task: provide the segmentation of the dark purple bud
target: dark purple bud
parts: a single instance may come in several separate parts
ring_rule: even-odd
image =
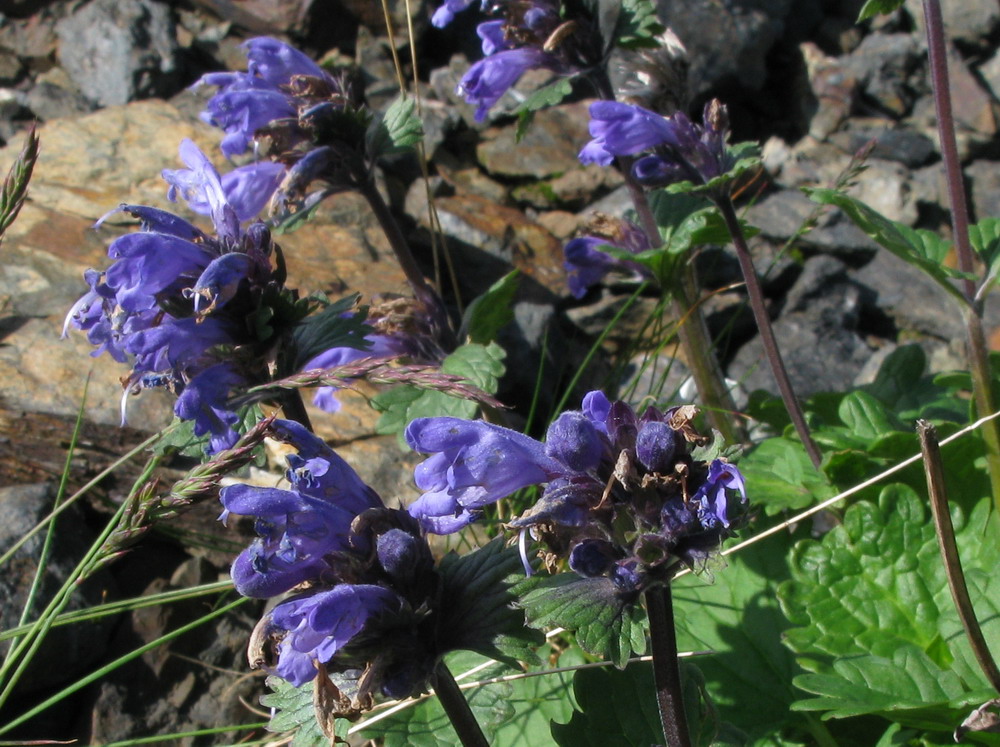
[[[392,579],[402,580],[412,578],[414,574],[421,566],[423,543],[421,539],[401,529],[392,529],[377,537],[376,550],[379,563]]]
[[[676,433],[670,426],[665,423],[654,421],[643,424],[636,439],[636,455],[641,464],[649,471],[662,474],[668,474],[673,466],[676,449]]]
[[[546,435],[546,454],[577,472],[585,472],[594,468],[599,464],[603,449],[600,437],[592,422],[582,412],[565,412],[550,425]]]
[[[641,570],[638,562],[634,559],[625,559],[617,563],[611,573],[611,578],[620,598],[627,601],[633,601],[644,588],[645,575]]]
[[[647,187],[661,187],[681,181],[688,176],[681,166],[655,155],[641,157],[633,166],[633,175],[640,184]]]
[[[591,578],[605,575],[612,567],[619,555],[613,545],[609,541],[598,539],[588,539],[579,543],[572,549],[569,559],[569,566],[576,573],[582,576]]]
[[[699,530],[699,525],[694,512],[688,508],[682,499],[674,498],[665,502],[661,510],[660,518],[661,522],[661,533],[670,543],[675,543],[688,534]]]
[[[608,435],[617,451],[618,450],[633,448],[638,429],[638,421],[634,411],[626,402],[616,401],[611,404],[607,420]]]

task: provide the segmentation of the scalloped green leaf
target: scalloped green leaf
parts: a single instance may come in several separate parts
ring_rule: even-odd
[[[744,176],[757,171],[762,167],[760,155],[760,149],[757,143],[747,141],[727,146],[727,151],[733,163],[732,167],[725,173],[712,179],[706,183],[697,185],[690,181],[683,181],[672,184],[664,188],[667,192],[675,194],[690,194],[727,193],[730,185]]]
[[[273,675],[266,678],[266,685],[272,692],[261,697],[260,704],[273,710],[267,729],[272,732],[293,735],[289,744],[293,747],[328,747],[331,741],[323,733],[316,718],[313,699],[314,683],[309,682],[297,687],[279,677]],[[344,720],[338,720],[336,729],[338,736],[345,737],[349,723]]]
[[[1000,271],[1000,218],[986,218],[969,227],[970,243],[983,262],[987,269],[986,276],[983,281],[979,292],[983,293],[984,289],[995,282]]]
[[[624,666],[634,651],[641,652],[645,650],[645,612],[638,603],[627,603],[618,596],[611,580],[605,577],[583,578],[573,573],[563,573],[536,580],[521,600],[529,624],[538,628],[562,627],[575,631],[577,643],[588,653],[604,657],[620,668]]]
[[[800,440],[781,437],[766,439],[740,460],[739,468],[746,481],[748,494],[753,497],[754,506],[762,506],[769,516],[783,511],[804,508],[836,494],[836,489],[814,467]]]
[[[902,424],[888,412],[884,405],[873,396],[862,391],[855,391],[845,396],[840,405],[839,414],[841,420],[860,443],[866,444],[878,438],[903,430]]]
[[[790,712],[790,705],[801,695],[791,684],[792,678],[803,671],[781,641],[788,623],[778,607],[774,592],[780,580],[788,578],[787,550],[792,544],[791,535],[784,533],[747,547],[728,557],[709,574],[683,576],[673,583],[674,608],[679,649],[683,651],[706,651],[712,654],[697,658],[698,667],[705,677],[708,692],[722,720],[743,729],[753,744],[794,744],[797,737],[808,733],[807,717]]]
[[[421,120],[416,110],[416,99],[400,95],[392,103],[381,118],[373,120],[369,125],[365,135],[369,156],[373,158],[381,158],[394,155],[408,151],[423,138],[423,128]]]
[[[628,49],[653,48],[660,46],[657,37],[664,31],[664,27],[657,18],[655,5],[649,0],[621,0],[621,10],[617,18],[616,33],[616,45]]]
[[[934,728],[923,723],[922,728],[951,729],[953,712],[988,686],[965,639],[942,568],[933,524],[920,498],[912,488],[897,484],[882,489],[877,503],[861,501],[846,511],[842,524],[821,539],[799,542],[792,555],[792,579],[779,586],[778,595],[784,611],[794,627],[786,632],[786,642],[804,668],[824,677],[801,680],[804,688],[845,702],[838,705],[827,703],[842,715],[868,701],[871,710],[908,724],[905,713],[914,704],[901,698],[895,706],[882,696],[894,687],[902,694],[919,691],[928,673],[942,682],[954,676],[960,684],[960,693],[952,685],[924,703],[934,707]],[[967,521],[958,507],[951,511],[971,597],[991,649],[1000,648],[1000,581],[995,574],[1000,548],[982,538],[997,536],[997,517],[990,515],[989,499],[979,500]],[[872,660],[852,669],[841,661],[857,662],[867,657]],[[893,685],[875,677],[899,680]]]
[[[450,648],[470,650],[517,667],[520,662],[536,663],[538,659],[535,649],[545,641],[541,631],[526,627],[524,611],[516,606],[518,585],[526,580],[517,546],[505,547],[503,539],[498,537],[486,545],[462,556],[451,552],[442,559],[438,569],[442,579],[440,608],[442,613],[439,629],[443,640],[447,641]]]
[[[920,269],[937,282],[940,287],[964,309],[967,304],[962,292],[949,281],[954,278],[967,277],[964,274],[942,263],[950,248],[950,243],[931,231],[922,229],[916,230],[901,223],[892,221],[857,199],[833,189],[805,188],[805,192],[814,202],[836,206],[877,243],[908,263]]]

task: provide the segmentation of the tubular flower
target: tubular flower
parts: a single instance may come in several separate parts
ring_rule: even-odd
[[[432,455],[415,470],[416,485],[427,492],[408,509],[430,531],[453,531],[474,519],[476,510],[533,483],[545,486],[537,503],[510,524],[531,529],[555,554],[568,554],[571,568],[583,576],[608,576],[624,596],[632,597],[651,584],[666,583],[680,565],[698,568],[741,522],[746,496],[744,481],[735,466],[723,460],[700,461],[693,454],[690,447],[708,442],[694,431],[690,422],[697,410],[689,405],[661,411],[650,406],[639,416],[625,402],[610,402],[600,391],[588,393],[581,411],[565,412],[550,425],[544,443],[490,424],[439,417],[414,420],[407,432],[407,442],[416,450]]]
[[[726,146],[729,130],[727,108],[717,100],[711,100],[705,105],[702,125],[695,124],[681,111],[667,118],[639,106],[611,101],[599,101],[591,105],[589,130],[593,138],[580,152],[580,162],[609,165],[616,156],[634,156],[649,150],[653,152],[640,158],[633,165],[632,172],[638,182],[647,186],[661,186],[684,179],[690,180],[696,184],[705,184],[729,171],[734,164],[734,159]]]
[[[430,551],[417,523],[406,512],[386,508],[378,495],[325,443],[296,422],[276,420],[270,427],[271,436],[297,450],[288,457],[288,489],[237,485],[227,486],[221,493],[223,523],[235,515],[253,516],[257,538],[235,560],[231,573],[237,590],[248,597],[266,598],[292,591],[293,595],[279,602],[260,622],[251,644],[250,656],[253,666],[262,666],[298,686],[330,671],[356,681],[356,694],[343,716],[370,707],[372,692],[380,691],[392,697],[405,697],[423,688],[440,654],[433,611],[440,584]]]
[[[86,332],[97,353],[107,352],[120,362],[132,362],[132,369],[125,380],[125,397],[149,387],[165,387],[179,396],[174,412],[183,419],[193,420],[198,435],[210,434],[212,452],[235,444],[237,415],[227,405],[230,390],[246,380],[246,373],[218,356],[217,350],[254,344],[246,328],[247,302],[252,288],[262,288],[273,283],[270,234],[261,223],[242,229],[241,216],[251,215],[255,198],[247,195],[274,188],[271,178],[241,177],[238,189],[228,189],[225,181],[191,141],[184,141],[179,149],[188,169],[164,172],[173,199],[182,196],[211,216],[216,232],[211,236],[179,217],[159,209],[123,204],[115,212],[126,212],[140,219],[141,230],[118,238],[108,247],[113,263],[104,271],[89,270],[84,277],[91,289],[71,308],[65,324]]]
[[[648,277],[648,269],[637,263],[615,257],[601,250],[601,246],[608,246],[637,254],[650,248],[648,240],[640,229],[630,222],[603,217],[594,220],[592,229],[601,234],[580,237],[570,240],[564,247],[564,267],[570,292],[576,298],[582,298],[590,287],[598,284],[609,273],[614,271],[625,272],[638,277]]]

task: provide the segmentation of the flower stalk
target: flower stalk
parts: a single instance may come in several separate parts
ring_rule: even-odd
[[[939,0],[924,0],[923,4],[933,93],[936,111],[940,144],[951,208],[952,226],[959,269],[971,275],[975,269],[975,260],[969,237],[968,210],[962,172],[957,150],[954,119],[951,104],[943,19]],[[967,348],[976,410],[979,417],[984,417],[997,410],[993,396],[987,345],[982,323],[983,303],[976,298],[975,282],[969,276],[962,280],[962,289],[968,303],[964,316],[967,338]],[[992,421],[983,425],[982,431],[995,508],[1000,510],[1000,424]]]
[[[768,361],[789,415],[810,459],[816,468],[820,466],[822,459],[819,449],[812,438],[801,407],[796,397],[781,356],[766,307],[761,286],[731,198],[727,197],[716,197],[715,202],[723,217],[734,246],[745,282],[750,303]]]
[[[484,735],[457,683],[444,662],[439,662],[434,672],[433,679],[434,689],[445,711],[464,747],[490,747]]]
[[[649,624],[655,686],[661,723],[667,747],[690,747],[690,736],[683,699],[670,585],[665,585],[649,589],[644,594]]]

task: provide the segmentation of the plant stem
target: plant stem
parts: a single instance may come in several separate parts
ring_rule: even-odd
[[[489,747],[489,744],[482,732],[465,698],[451,673],[443,661],[438,663],[433,676],[433,688],[464,747]]]
[[[772,372],[789,415],[809,457],[818,470],[823,457],[812,438],[800,405],[796,397],[781,356],[766,307],[763,294],[750,252],[731,199],[727,196],[715,200],[722,215],[734,245],[745,282],[751,307]]]
[[[935,103],[941,152],[945,171],[951,209],[953,234],[959,269],[965,273],[973,273],[975,269],[974,254],[969,240],[968,211],[962,172],[957,150],[954,116],[952,112],[943,20],[939,0],[924,0],[923,6],[928,45],[933,93]],[[978,417],[985,417],[996,410],[992,389],[987,345],[982,323],[982,303],[976,300],[975,282],[967,276],[961,283],[969,307],[965,312],[969,363]],[[1000,424],[993,421],[984,425],[982,433],[986,448],[987,465],[990,476],[995,508],[1000,511]]]
[[[954,603],[977,661],[994,690],[1000,693],[1000,670],[992,656],[976,616],[965,580],[950,514],[939,446],[935,426],[924,420],[917,420],[917,431],[921,444],[926,478],[936,532],[946,574]]]
[[[454,346],[454,340],[448,339],[452,334],[446,310],[440,296],[426,281],[411,251],[408,243],[398,224],[374,183],[371,179],[361,180],[360,192],[367,201],[391,247],[402,270],[415,296],[432,316],[439,333],[444,336],[443,342],[450,348]]]
[[[677,652],[676,634],[673,615],[670,585],[666,585],[647,590],[644,594],[649,622],[655,685],[661,722],[667,747],[690,747],[690,737],[683,700]]]
[[[299,389],[291,389],[282,393],[280,397],[280,402],[283,415],[288,419],[298,423],[307,429],[310,433],[314,432],[309,415],[306,409]]]

